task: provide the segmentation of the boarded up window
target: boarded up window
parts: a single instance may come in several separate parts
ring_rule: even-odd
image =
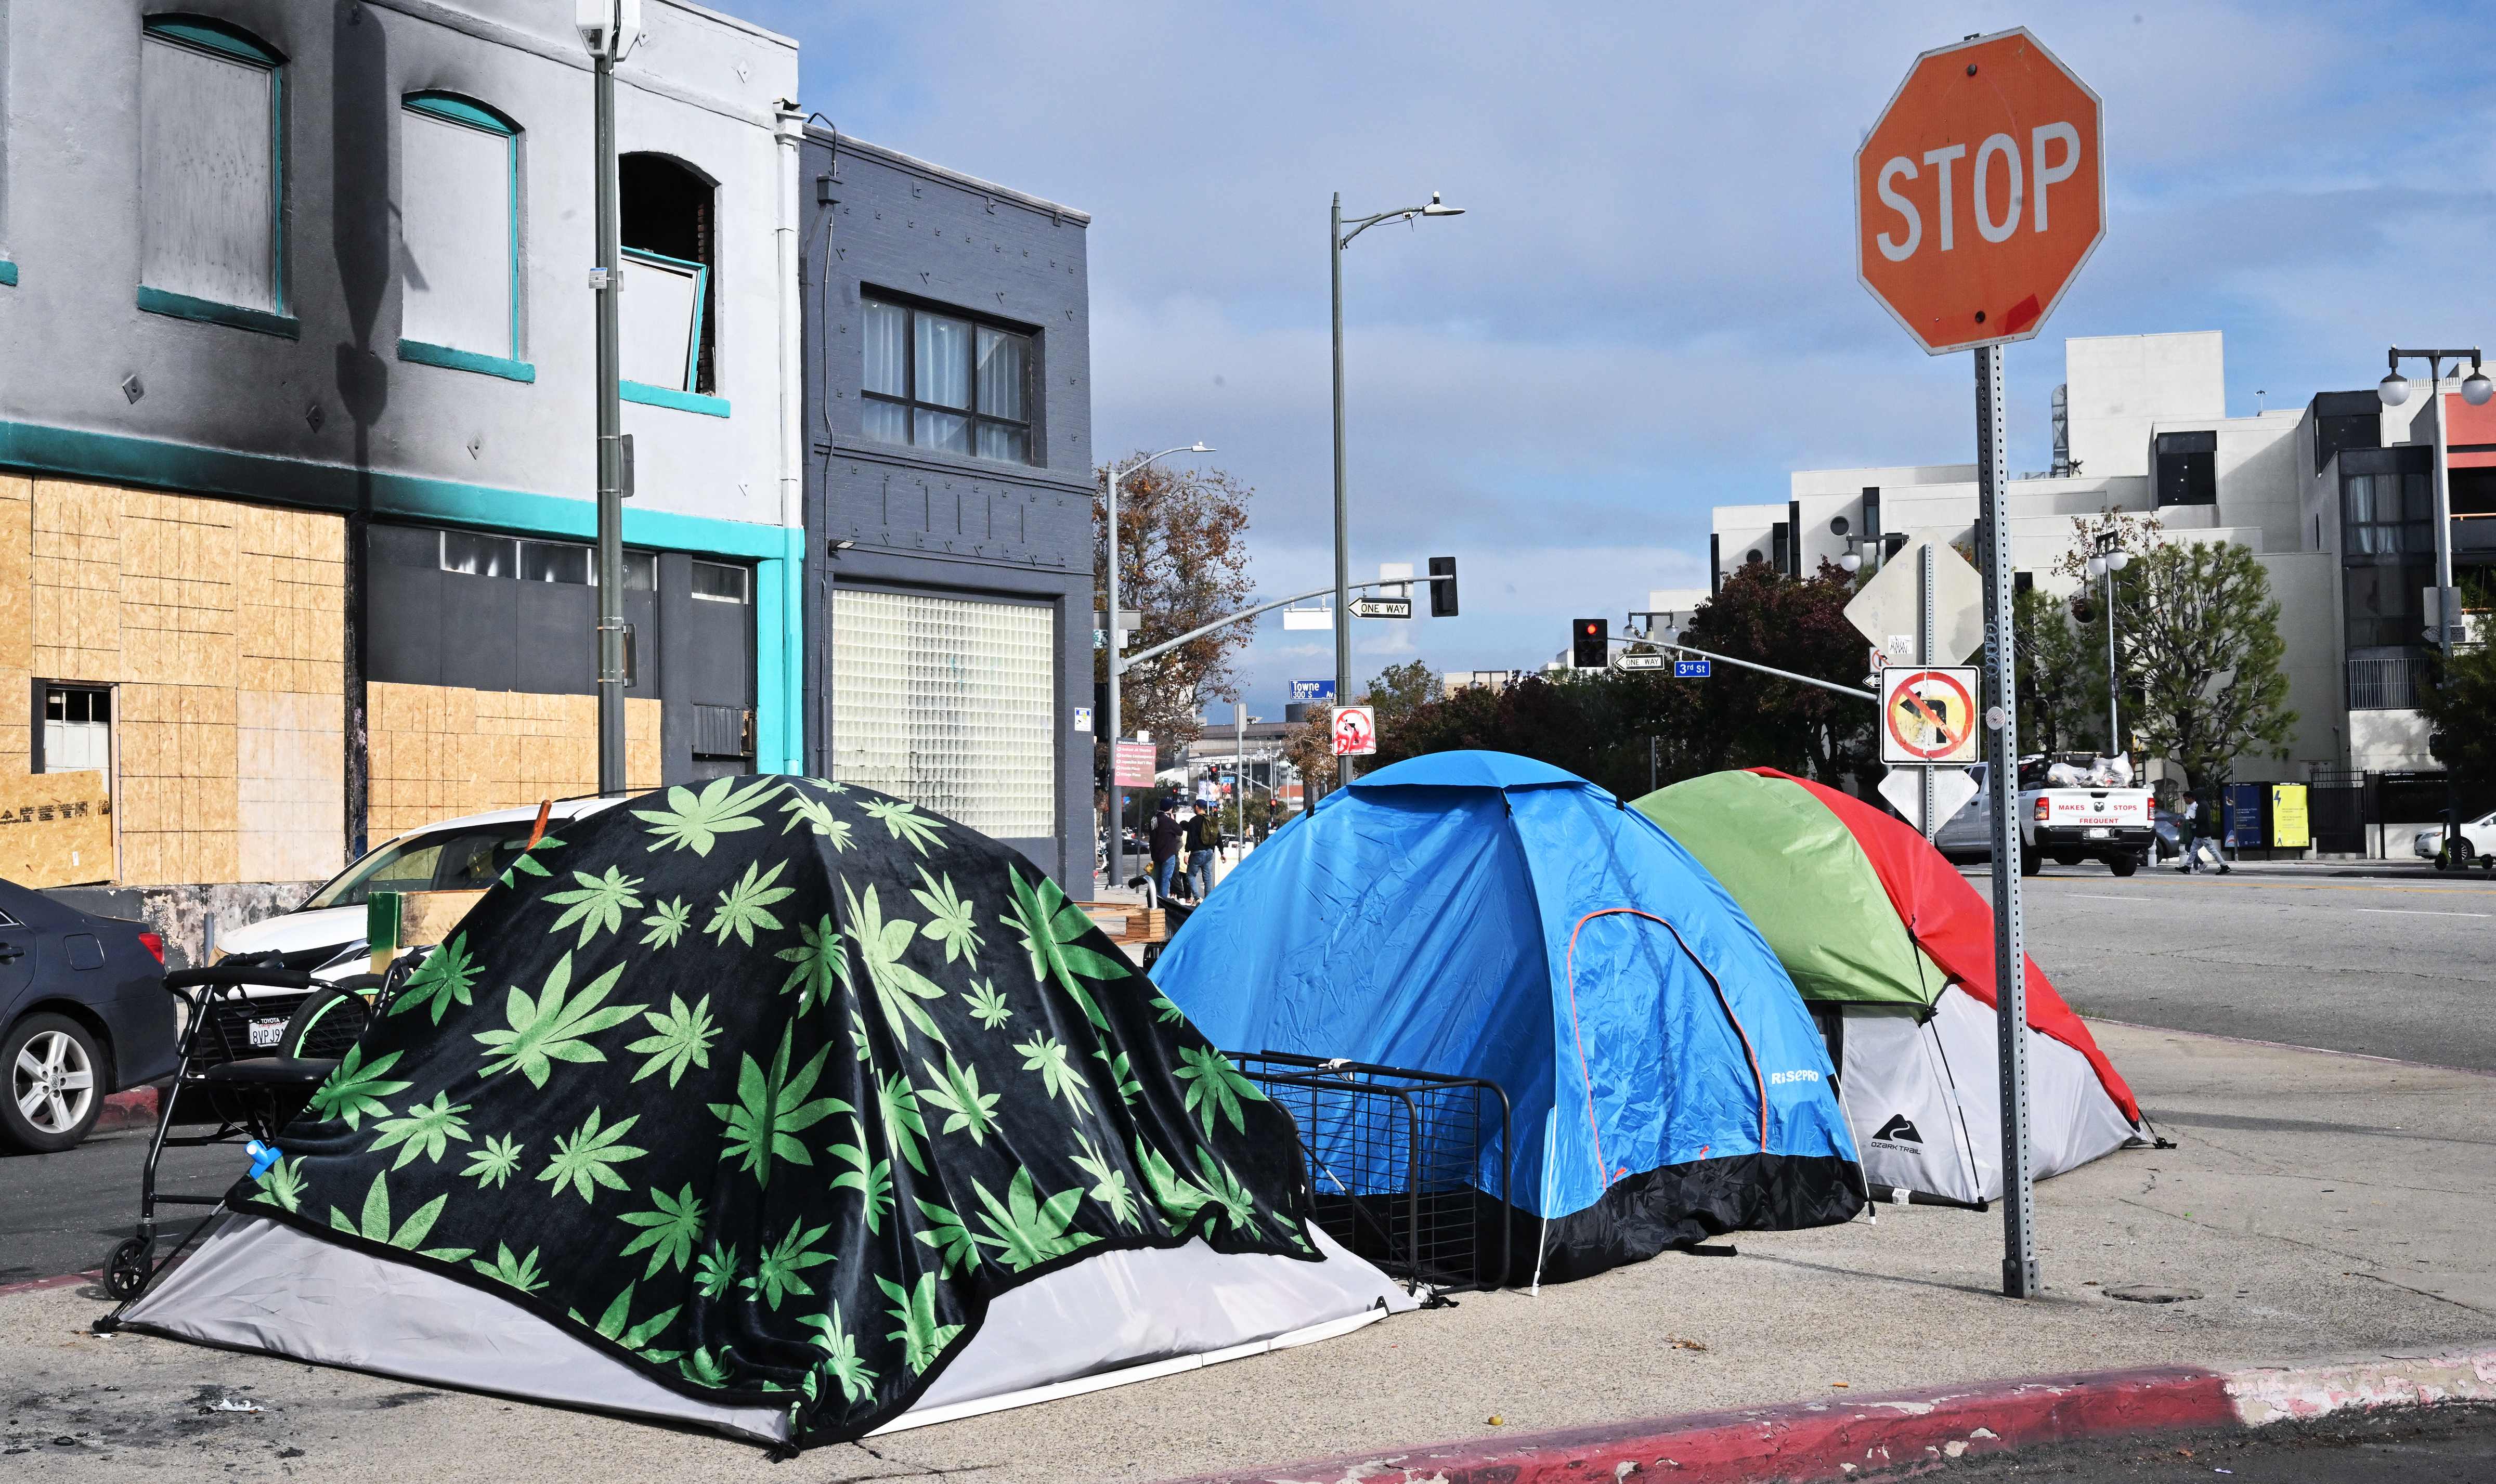
[[[280,72],[271,53],[265,60],[251,55],[253,44],[192,26],[151,25],[143,38],[140,62],[140,139],[141,283],[149,288],[222,304],[283,313],[278,154]]]
[[[472,103],[434,95],[416,95],[403,108],[397,216],[400,224],[403,339],[516,360],[520,357],[516,294],[516,136],[508,124]]]

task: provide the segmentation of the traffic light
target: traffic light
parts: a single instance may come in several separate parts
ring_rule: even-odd
[[[1598,669],[1606,667],[1607,661],[1607,622],[1599,617],[1573,621],[1573,665],[1579,669]]]
[[[1455,559],[1451,557],[1430,557],[1427,564],[1428,575],[1446,579],[1430,582],[1430,612],[1433,617],[1451,617],[1458,615],[1458,602]]]

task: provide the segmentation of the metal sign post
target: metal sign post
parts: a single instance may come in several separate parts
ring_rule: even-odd
[[[1975,350],[1981,503],[1981,551],[1986,587],[1986,727],[1992,741],[1987,782],[1992,812],[1992,861],[2004,1205],[2003,1291],[2007,1296],[2026,1298],[2042,1290],[2036,1245],[2033,1171],[2029,1131],[2028,1021],[2021,891],[2015,669],[2012,617],[2013,577],[2007,515],[2006,427],[2001,346]]]
[[[1934,596],[1935,578],[1934,546],[1927,541],[1919,547],[1918,579],[1918,641],[1917,660],[1919,666],[1929,666],[1936,663]],[[1920,809],[1919,815],[1919,825],[1927,842],[1932,839],[1938,827],[1933,768],[1928,765],[1919,768]]]

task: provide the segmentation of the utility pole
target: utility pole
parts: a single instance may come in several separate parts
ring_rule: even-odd
[[[1349,596],[1342,277],[1343,235],[1340,192],[1333,194],[1330,207],[1329,243],[1331,324],[1333,519],[1334,585],[1332,622],[1335,657],[1335,706],[1350,704],[1352,696]],[[1338,782],[1350,782],[1354,775],[1353,758],[1337,758]]]
[[[596,296],[597,558],[598,617],[596,627],[599,790],[604,795],[627,790],[626,675],[622,527],[624,458],[620,417],[620,231],[614,118],[614,68],[640,39],[640,0],[579,0],[577,24],[594,65],[594,149],[596,263],[589,277]]]

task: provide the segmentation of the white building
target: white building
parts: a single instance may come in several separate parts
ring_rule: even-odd
[[[2279,605],[2294,727],[2286,759],[2247,757],[2237,766],[2244,781],[2305,779],[2313,769],[2420,770],[2435,768],[2412,691],[2426,653],[2434,573],[2433,476],[2436,418],[2446,417],[2456,580],[2496,569],[2496,406],[2469,408],[2453,383],[2387,409],[2373,390],[2318,393],[2307,405],[2240,417],[2225,417],[2223,336],[2207,331],[2067,340],[2065,386],[2058,391],[2054,469],[2012,481],[2010,530],[2018,580],[2064,592],[2075,584],[2052,570],[2075,541],[2074,517],[2116,510],[2157,513],[2168,540],[2237,541],[2264,566]],[[1800,576],[1863,545],[1894,550],[1909,532],[1937,529],[1952,540],[1971,539],[1979,506],[1974,464],[1796,471],[1785,503],[1716,507],[1711,525],[1711,588],[1745,562],[1768,562]]]

